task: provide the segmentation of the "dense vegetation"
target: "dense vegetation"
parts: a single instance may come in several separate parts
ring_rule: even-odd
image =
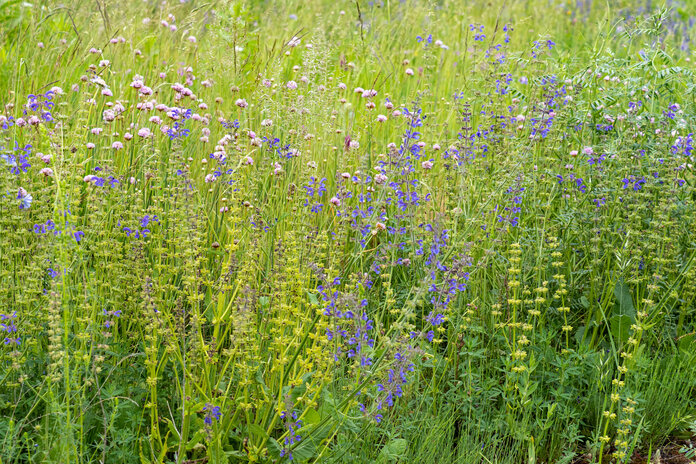
[[[696,82],[691,59],[695,9],[690,3],[557,1],[374,0],[262,0],[66,2],[0,0],[0,350],[0,463],[238,463],[243,462],[382,463],[622,463],[651,458],[668,443],[680,441],[676,462],[686,462],[696,451],[687,439],[696,431],[696,179],[693,168]]]

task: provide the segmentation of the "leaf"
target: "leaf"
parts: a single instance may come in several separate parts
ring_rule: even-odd
[[[622,314],[614,316],[609,319],[610,331],[617,343],[619,345],[623,343],[628,339],[630,332],[630,328],[633,323],[633,319],[629,316]]]
[[[630,316],[631,318],[635,316],[635,309],[632,300],[631,292],[627,284],[625,284],[623,280],[619,280],[616,285],[614,290],[614,294],[618,304],[614,309],[614,313],[617,314]]]
[[[316,295],[309,292],[307,292],[308,297],[311,304],[316,305],[320,304]]]
[[[393,460],[405,457],[405,453],[408,447],[408,441],[402,438],[392,440],[383,447],[380,453],[380,457],[388,459]]]
[[[319,413],[314,409],[309,408],[303,415],[303,420],[309,425],[313,425],[318,423],[321,421],[321,417]]]
[[[267,435],[265,428],[264,430],[260,425],[256,424],[250,424],[247,428],[248,431],[251,436],[258,438],[264,439],[268,437],[268,433]]]

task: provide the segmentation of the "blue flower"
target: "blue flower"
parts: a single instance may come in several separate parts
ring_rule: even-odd
[[[204,423],[208,425],[212,425],[213,420],[219,421],[222,415],[221,408],[218,406],[213,406],[209,403],[206,403],[205,408],[204,406],[203,411],[206,411],[206,415],[204,418]]]
[[[18,191],[17,199],[19,199],[20,203],[19,208],[22,209],[29,209],[33,200],[33,197],[24,189],[20,187]]]

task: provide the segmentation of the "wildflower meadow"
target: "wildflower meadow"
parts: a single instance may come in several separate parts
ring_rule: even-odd
[[[696,462],[696,70],[696,3],[690,0],[119,0],[0,0],[0,464],[146,463],[179,464],[257,463],[570,464]]]

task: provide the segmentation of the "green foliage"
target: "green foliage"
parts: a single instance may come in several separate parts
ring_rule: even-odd
[[[0,463],[405,463],[622,463],[692,436],[696,409],[696,199],[693,142],[696,107],[691,45],[694,11],[690,4],[655,9],[635,0],[612,2],[356,1],[77,2],[61,3],[0,0],[0,391]],[[686,443],[680,453],[691,460],[695,451]]]

